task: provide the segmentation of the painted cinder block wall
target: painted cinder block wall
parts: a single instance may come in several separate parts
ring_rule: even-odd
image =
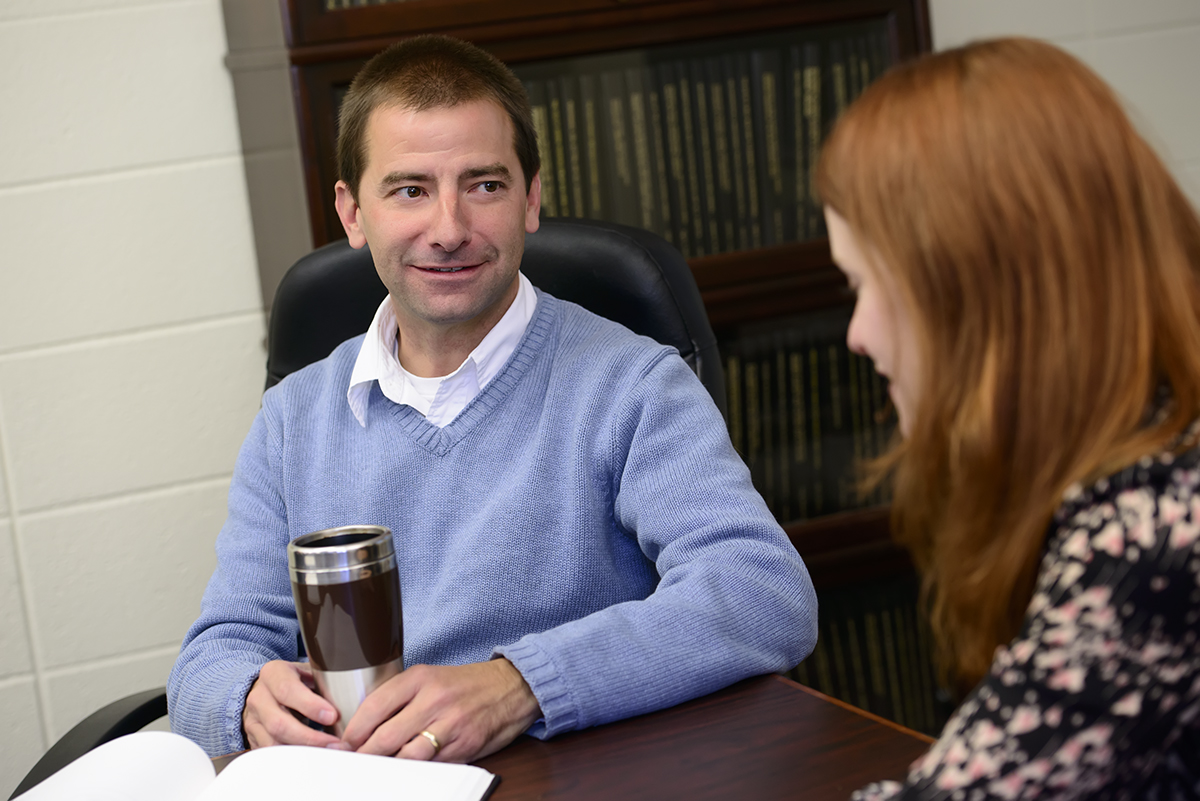
[[[7,796],[49,744],[97,706],[133,691],[163,684],[213,566],[213,540],[222,520],[233,461],[258,406],[264,374],[263,315],[244,166],[220,4],[215,0],[6,0],[0,6],[0,712],[0,798]]]
[[[258,406],[263,377],[263,291],[270,292],[283,268],[310,247],[276,0],[6,0],[0,7],[0,714],[0,797],[6,797],[49,744],[96,707],[125,694],[163,683],[213,565],[212,549],[236,452]],[[935,47],[943,48],[988,35],[1021,34],[1050,39],[1083,58],[1120,91],[1141,126],[1195,201],[1200,205],[1200,107],[1189,84],[1200,71],[1200,2],[1182,0],[930,0]]]

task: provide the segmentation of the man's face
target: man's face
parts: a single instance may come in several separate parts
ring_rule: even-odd
[[[389,292],[402,336],[434,336],[448,332],[479,339],[498,322],[516,295],[525,234],[537,231],[541,183],[536,175],[527,194],[515,149],[512,123],[501,107],[492,101],[476,101],[421,112],[386,106],[373,111],[366,130],[366,162],[356,201],[343,181],[337,184],[337,208],[352,247],[369,244],[378,273]]]

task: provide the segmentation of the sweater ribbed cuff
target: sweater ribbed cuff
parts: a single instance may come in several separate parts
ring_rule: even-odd
[[[250,746],[245,736],[243,726],[243,714],[248,693],[253,684],[257,679],[261,670],[260,666],[247,666],[245,675],[232,683],[227,700],[225,713],[226,717],[225,735],[228,746],[226,753],[232,753],[249,749]]]
[[[566,683],[549,655],[526,637],[516,643],[496,649],[494,653],[507,659],[515,666],[530,687],[543,713],[542,721],[534,724],[527,733],[540,739],[547,739],[557,734],[579,728],[579,715],[577,706],[572,699]]]

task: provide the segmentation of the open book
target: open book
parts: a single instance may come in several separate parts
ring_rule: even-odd
[[[127,735],[96,748],[19,797],[19,801],[265,801],[284,798],[288,801],[339,801],[343,799],[420,799],[424,801],[480,801],[488,796],[499,778],[475,766],[414,761],[302,746],[277,746],[245,753],[234,760],[217,776],[210,758],[197,745],[184,737],[166,732],[150,731]]]

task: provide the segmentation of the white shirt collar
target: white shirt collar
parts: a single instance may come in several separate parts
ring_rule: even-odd
[[[518,293],[508,310],[459,367],[449,375],[438,378],[423,378],[412,375],[402,367],[397,358],[397,323],[389,296],[382,302],[365,336],[352,372],[346,399],[360,426],[366,427],[369,396],[372,382],[377,381],[384,396],[395,403],[411,406],[440,428],[451,422],[474,397],[496,376],[515,350],[536,309],[537,295],[528,279],[519,273]]]

